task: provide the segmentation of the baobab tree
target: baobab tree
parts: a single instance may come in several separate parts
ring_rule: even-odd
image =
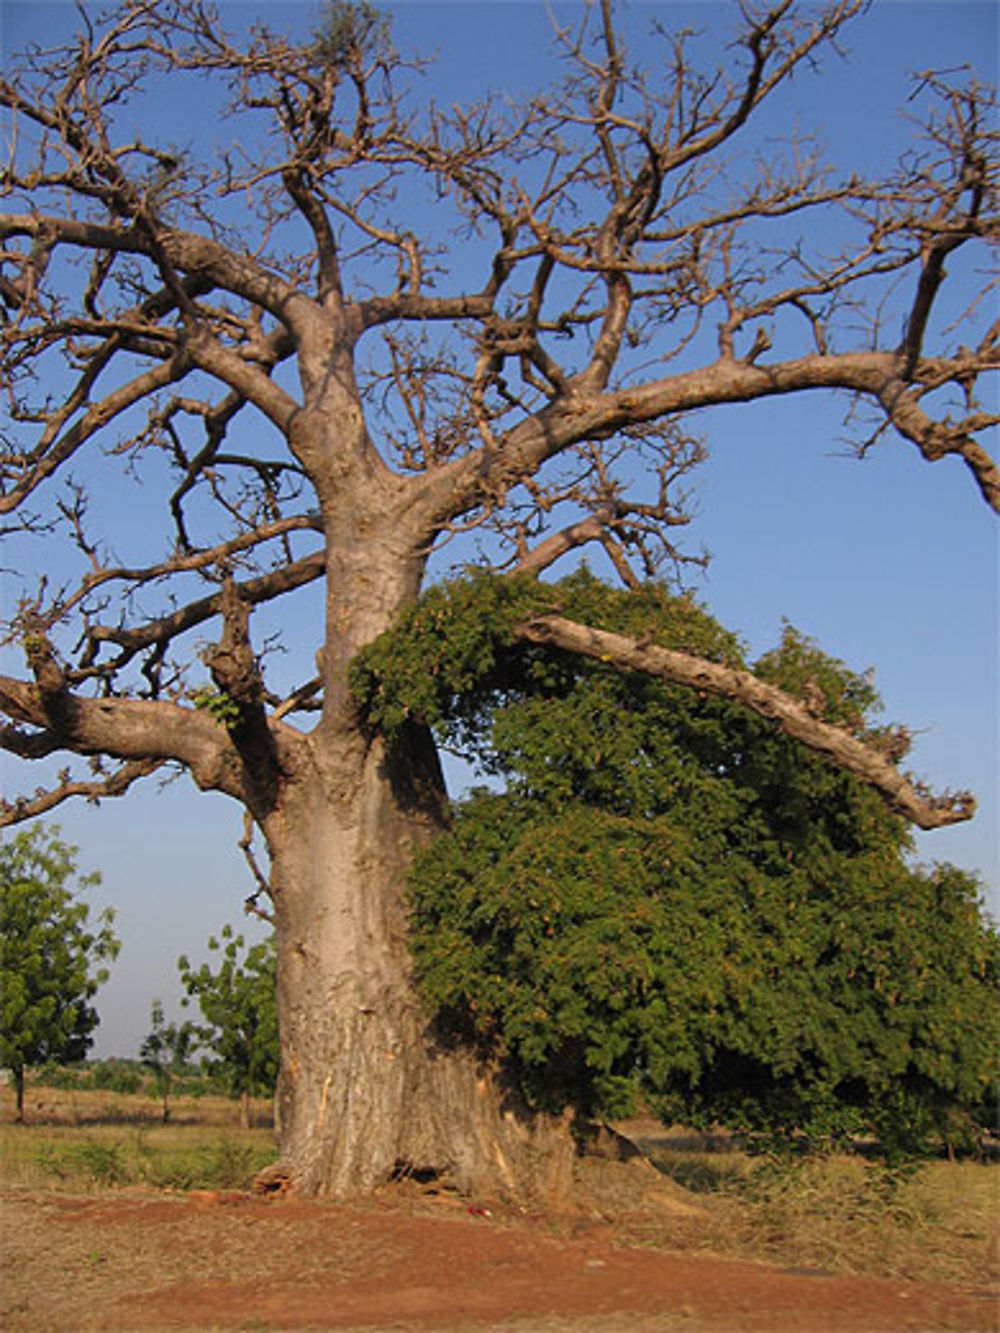
[[[66,538],[66,557],[24,591],[6,626],[26,673],[0,678],[4,747],[24,759],[71,758],[52,785],[4,807],[8,824],[35,816],[73,796],[116,797],[162,769],[185,768],[200,788],[231,796],[263,839],[278,951],[280,1167],[300,1190],[336,1194],[372,1187],[402,1166],[448,1171],[461,1182],[514,1192],[557,1187],[570,1155],[566,1117],[529,1115],[505,1085],[502,1067],[436,1038],[412,990],[403,890],[411,853],[447,820],[446,790],[432,736],[417,718],[389,741],[365,726],[349,684],[350,661],[418,599],[431,554],[468,531],[481,534],[496,569],[539,575],[562,556],[594,543],[629,587],[683,560],[684,483],[702,454],[687,420],[710,407],[822,390],[848,395],[860,451],[885,437],[941,466],[964,466],[987,504],[1000,509],[1000,479],[982,439],[998,420],[976,396],[980,377],[1000,364],[998,333],[977,301],[943,334],[933,318],[951,255],[997,238],[992,95],[954,74],[922,79],[926,124],[918,151],[882,179],[834,179],[804,144],[754,160],[745,149],[761,107],[786,95],[792,75],[816,62],[865,3],[739,5],[726,12],[736,34],[723,68],[699,71],[688,34],[659,33],[649,73],[632,63],[606,0],[571,30],[554,30],[566,78],[523,105],[417,106],[383,21],[365,5],[334,4],[317,36],[297,42],[261,28],[236,37],[202,0],[125,0],[100,20],[81,7],[79,35],[62,47],[12,58],[0,92],[12,125],[1,224],[3,377],[9,417],[0,501],[10,531]],[[971,797],[931,795],[907,779],[891,756],[747,674],[550,615],[532,617],[516,634],[714,690],[757,710],[877,788],[894,807],[925,829],[969,817]],[[313,583],[325,591],[315,657],[291,691],[276,691],[253,613]],[[160,501],[144,518],[141,558],[125,560],[90,518],[107,469],[130,469]],[[173,144],[155,105],[167,78],[171,88],[224,88],[231,119],[209,125],[196,152]],[[828,252],[808,239],[821,215]]]

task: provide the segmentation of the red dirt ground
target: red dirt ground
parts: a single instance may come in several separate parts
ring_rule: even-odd
[[[0,1197],[5,1288],[0,1308],[7,1333],[147,1333],[155,1331],[274,1333],[283,1330],[446,1331],[524,1333],[698,1333],[933,1333],[986,1333],[997,1328],[997,1306],[985,1290],[790,1269],[616,1245],[611,1227],[582,1219],[556,1227],[551,1221],[475,1211],[453,1200],[415,1210],[390,1203],[355,1206],[202,1191],[186,1197],[127,1194],[79,1197],[9,1191]]]

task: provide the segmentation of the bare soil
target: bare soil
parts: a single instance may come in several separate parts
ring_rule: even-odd
[[[37,1088],[29,1094],[30,1122],[5,1140],[11,1158],[0,1193],[0,1327],[10,1333],[198,1333],[351,1330],[355,1333],[487,1333],[700,1333],[935,1333],[992,1333],[1000,1328],[998,1292],[988,1290],[990,1262],[963,1259],[951,1270],[936,1257],[936,1272],[961,1274],[965,1280],[923,1282],[919,1246],[892,1277],[825,1271],[812,1260],[807,1235],[768,1236],[770,1263],[721,1256],[735,1213],[690,1193],[644,1164],[588,1162],[576,1213],[530,1212],[407,1180],[354,1205],[210,1189],[172,1193],[139,1186],[86,1193],[53,1192],[16,1167],[48,1133],[83,1134],[85,1143],[139,1125],[152,1141],[160,1107],[139,1097]],[[197,1144],[234,1119],[231,1104],[209,1099],[178,1099],[170,1117],[176,1133]],[[13,1118],[8,1096],[0,1097],[0,1127]],[[645,1126],[637,1121],[629,1135],[640,1139]]]
[[[185,1196],[135,1192],[81,1196],[7,1190],[0,1198],[4,1274],[3,1327],[11,1333],[60,1333],[243,1330],[247,1333],[275,1333],[279,1330],[458,1330],[515,1333],[653,1333],[662,1330],[759,1330],[763,1333],[928,1333],[933,1329],[977,1333],[998,1328],[995,1293],[954,1286],[773,1267],[687,1253],[621,1246],[611,1225],[583,1217],[557,1219],[506,1212],[445,1197],[434,1199],[400,1191],[382,1201],[351,1206],[291,1198],[265,1199],[237,1192],[195,1191]]]

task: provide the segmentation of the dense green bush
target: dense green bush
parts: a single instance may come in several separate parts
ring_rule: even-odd
[[[90,1068],[87,1086],[100,1090],[105,1090],[127,1095],[137,1093],[143,1088],[144,1080],[140,1071],[124,1061],[113,1059],[95,1063]]]
[[[504,1054],[533,1102],[604,1117],[631,1111],[640,1097],[667,1119],[727,1125],[761,1141],[815,1143],[874,1133],[891,1154],[914,1153],[987,1103],[999,968],[997,934],[982,917],[975,880],[953,867],[914,868],[906,826],[873,791],[804,750],[768,722],[728,702],[553,651],[510,644],[508,607],[532,598],[593,624],[738,664],[739,644],[700,609],[659,589],[619,594],[582,574],[535,591],[483,578],[436,591],[398,630],[382,638],[355,668],[355,683],[372,719],[391,731],[412,717],[429,722],[506,784],[503,792],[479,790],[456,809],[453,827],[418,858],[411,884],[413,950],[424,995],[446,1024]],[[907,734],[874,723],[878,702],[872,684],[789,629],[780,647],[757,663],[758,674],[809,700],[814,711],[901,758]]]

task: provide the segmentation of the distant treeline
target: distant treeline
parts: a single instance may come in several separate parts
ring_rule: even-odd
[[[68,1065],[60,1065],[49,1062],[30,1072],[29,1079],[34,1085],[63,1090],[101,1090],[122,1094],[141,1094],[156,1097],[160,1092],[160,1086],[154,1073],[137,1060],[117,1057],[96,1061],[84,1061]],[[173,1095],[202,1096],[210,1095],[231,1096],[226,1072],[208,1073],[196,1065],[173,1073],[171,1089]]]

